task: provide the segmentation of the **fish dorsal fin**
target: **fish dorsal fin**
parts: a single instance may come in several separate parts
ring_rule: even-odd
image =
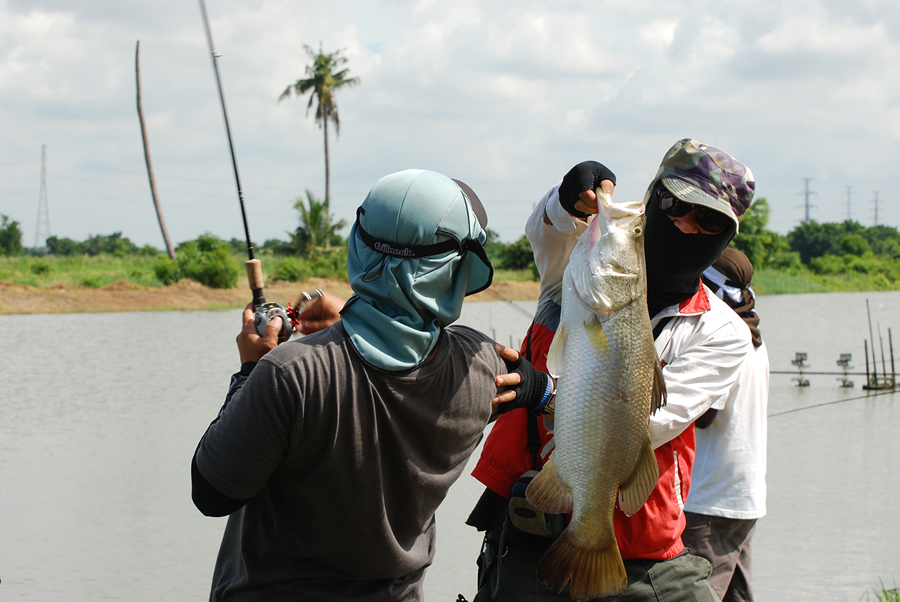
[[[651,397],[651,403],[650,410],[652,415],[667,403],[667,391],[662,370],[662,364],[654,352],[654,373]]]
[[[546,363],[548,372],[553,376],[558,378],[564,371],[564,367],[565,363],[564,359],[566,334],[564,326],[560,323],[548,350]]]
[[[659,470],[655,455],[651,447],[649,434],[645,439],[640,458],[634,470],[625,482],[619,486],[619,507],[628,517],[635,514],[647,500],[655,487],[659,477]]]

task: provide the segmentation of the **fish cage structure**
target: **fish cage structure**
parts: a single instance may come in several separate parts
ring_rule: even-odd
[[[871,345],[869,345],[869,341],[864,341],[866,357],[866,383],[862,388],[866,390],[892,390],[896,388],[895,368],[893,352],[891,330],[887,329],[888,346],[890,361],[890,373],[888,373],[885,356],[884,343],[880,327],[878,327],[880,348],[881,373],[878,372],[878,363],[875,350],[875,341],[872,328],[871,315],[868,300],[866,301]],[[870,347],[871,351],[871,367],[869,353]]]
[[[850,366],[850,362],[852,358],[852,354],[848,353],[841,353],[835,364],[843,370],[842,375],[838,379],[841,388],[853,388],[855,383],[848,378]]]
[[[797,366],[798,376],[792,379],[792,380],[796,382],[798,387],[808,387],[810,384],[809,380],[804,377],[803,372],[804,369],[810,367],[805,364],[807,360],[807,353],[797,352],[795,355],[795,359],[791,361],[791,365]]]

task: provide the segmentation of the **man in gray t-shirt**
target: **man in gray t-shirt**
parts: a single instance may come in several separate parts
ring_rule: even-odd
[[[540,410],[552,392],[552,382],[504,347],[499,354],[490,338],[469,328],[449,325],[458,318],[464,297],[489,286],[493,270],[484,250],[486,214],[469,187],[434,172],[409,170],[380,179],[364,201],[350,235],[347,267],[355,294],[342,309],[342,320],[316,334],[277,346],[278,318],[271,322],[265,336],[256,334],[251,305],[244,312],[244,328],[237,339],[243,366],[233,378],[225,404],[201,440],[192,462],[193,499],[204,514],[229,516],[214,574],[211,600],[421,600],[423,572],[433,558],[435,542],[434,513],[473,452],[497,404]],[[516,387],[498,395],[498,385]]]

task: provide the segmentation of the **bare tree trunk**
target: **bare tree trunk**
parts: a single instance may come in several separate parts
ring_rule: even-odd
[[[330,249],[330,232],[331,220],[330,203],[331,199],[330,190],[330,161],[328,137],[328,121],[327,114],[323,116],[324,143],[325,165],[325,217],[328,228],[326,233],[325,248],[326,250]]]
[[[141,129],[145,159],[149,180],[151,192],[161,230],[168,255],[172,260],[176,259],[176,255],[169,238],[156,190],[155,181],[151,160],[144,119],[142,111],[141,94],[141,88],[139,70],[139,39],[136,47],[135,70],[136,74],[137,96],[137,108]]]

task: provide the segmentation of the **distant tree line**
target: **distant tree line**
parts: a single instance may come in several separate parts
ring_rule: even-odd
[[[794,273],[806,272],[824,275],[838,275],[852,273],[875,275],[889,287],[900,282],[900,230],[886,226],[865,227],[854,221],[821,224],[814,221],[799,225],[784,236],[766,229],[771,212],[767,200],[761,197],[747,213],[732,244],[744,252],[758,269],[771,269]],[[235,287],[240,271],[241,257],[246,257],[246,241],[235,239],[224,241],[209,233],[177,246],[175,261],[150,244],[139,248],[120,232],[109,235],[94,235],[81,242],[54,236],[48,238],[42,253],[52,256],[88,255],[139,255],[158,256],[155,269],[157,277],[164,285],[188,278],[216,287]],[[346,278],[346,239],[338,232],[346,226],[344,219],[334,222],[325,202],[306,190],[306,196],[295,200],[299,224],[294,231],[286,232],[287,240],[270,239],[254,247],[259,254],[270,261],[272,280],[300,281],[313,277]],[[498,270],[528,271],[537,279],[531,247],[524,235],[513,243],[502,243],[494,230],[487,230],[486,250]],[[17,255],[35,253],[34,249],[23,248],[20,224],[3,214],[0,218],[0,255]]]
[[[161,253],[158,249],[150,245],[139,247],[127,238],[122,236],[121,231],[108,235],[94,235],[81,242],[76,241],[70,238],[60,238],[56,236],[52,236],[46,239],[46,254],[58,256],[70,256],[81,255],[94,256],[105,254],[121,256],[132,255],[146,255],[151,256]]]
[[[765,229],[769,219],[770,210],[766,198],[760,198],[750,209],[742,221],[739,234],[734,238],[733,245],[745,253],[757,269],[774,269],[795,273],[805,270],[817,275],[838,275],[857,273],[880,276],[886,284],[900,283],[900,232],[897,228],[885,226],[866,227],[852,220],[836,223],[819,223],[813,220],[799,225],[783,236]]]

